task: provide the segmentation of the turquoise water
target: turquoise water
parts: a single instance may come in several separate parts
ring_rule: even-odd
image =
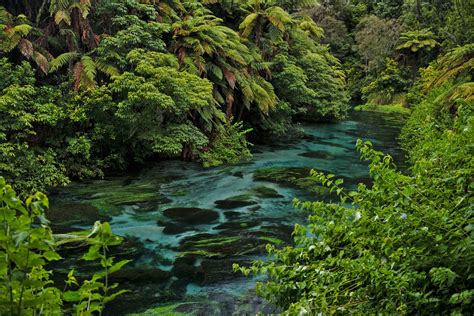
[[[277,312],[255,296],[253,290],[255,280],[244,278],[232,272],[232,263],[246,264],[256,259],[265,258],[265,244],[270,242],[282,245],[291,242],[290,234],[295,223],[303,223],[308,215],[292,208],[292,199],[332,199],[330,195],[313,192],[295,183],[284,183],[275,177],[262,179],[262,169],[283,173],[292,169],[298,178],[305,177],[311,168],[331,173],[344,178],[347,188],[354,188],[358,182],[369,182],[367,164],[360,160],[355,148],[357,138],[372,140],[376,148],[393,155],[396,161],[403,162],[402,155],[396,140],[401,123],[392,116],[355,111],[348,120],[335,124],[313,124],[303,125],[306,136],[295,143],[287,144],[275,140],[273,144],[254,147],[253,159],[238,165],[204,169],[198,164],[175,161],[160,162],[138,173],[86,183],[76,183],[53,193],[51,204],[55,210],[72,215],[60,219],[55,228],[60,231],[88,228],[97,219],[109,220],[115,233],[125,237],[128,241],[115,255],[120,258],[130,258],[135,261],[115,279],[131,291],[110,305],[109,313],[118,315],[149,310],[150,314],[165,313],[155,307],[170,304],[169,309],[189,313],[211,315],[254,313],[258,311]],[[73,267],[87,275],[88,267],[72,259],[55,268],[59,273]],[[87,206],[87,218],[74,211]]]

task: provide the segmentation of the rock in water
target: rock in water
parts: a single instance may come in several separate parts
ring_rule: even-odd
[[[208,224],[213,222],[218,219],[219,215],[216,211],[211,210],[207,209],[195,208],[170,208],[165,210],[163,214],[167,217],[175,221],[190,224]]]

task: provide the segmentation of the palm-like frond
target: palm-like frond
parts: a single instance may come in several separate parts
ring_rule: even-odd
[[[245,19],[243,20],[239,26],[239,30],[240,28],[242,31],[242,36],[244,37],[248,37],[252,32],[254,28],[254,22],[259,16],[260,15],[256,13],[252,13],[248,15],[247,15]]]
[[[97,71],[96,64],[94,60],[89,56],[84,54],[81,58],[82,68],[83,66],[83,73],[82,78],[86,83],[87,81],[87,86],[95,86],[96,84],[95,77],[96,79]]]
[[[401,34],[400,39],[401,44],[396,47],[397,50],[409,50],[412,52],[416,52],[423,49],[430,50],[440,44],[435,40],[435,34],[428,29],[423,29],[421,30],[405,32]]]
[[[28,35],[33,28],[33,27],[27,24],[19,24],[21,25],[10,26],[6,26],[0,34],[0,50],[7,52],[9,52],[16,48],[22,39]]]
[[[434,85],[441,85],[446,82],[455,78],[461,76],[470,72],[474,69],[474,44],[469,44],[464,46],[456,48],[450,51],[440,58],[436,66],[438,74],[432,81],[428,83],[428,89]]]
[[[97,70],[111,77],[116,76],[120,74],[120,71],[115,67],[109,64],[103,62],[99,60],[96,60],[95,63]]]
[[[71,63],[78,58],[79,58],[80,54],[77,52],[68,52],[60,55],[51,61],[49,65],[49,72],[51,73],[55,72],[61,68]]]

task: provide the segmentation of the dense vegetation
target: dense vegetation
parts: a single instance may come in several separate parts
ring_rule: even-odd
[[[340,196],[340,203],[306,202],[295,200],[295,207],[310,212],[307,226],[297,225],[294,232],[296,246],[280,249],[269,245],[268,250],[273,259],[269,262],[256,261],[252,267],[234,267],[246,274],[266,274],[270,280],[257,285],[258,293],[290,314],[304,314],[316,311],[331,314],[335,313],[444,314],[460,315],[470,313],[474,307],[474,293],[472,263],[474,259],[473,226],[474,179],[473,88],[474,47],[472,43],[472,14],[465,18],[471,20],[471,27],[462,28],[464,20],[453,22],[454,14],[463,19],[465,12],[460,6],[469,4],[460,2],[438,2],[445,7],[443,11],[432,3],[434,10],[430,14],[444,21],[445,25],[433,24],[437,31],[452,35],[434,43],[435,33],[424,29],[410,29],[413,19],[398,26],[409,29],[396,36],[393,44],[384,57],[379,51],[373,55],[382,58],[379,65],[364,64],[369,68],[364,80],[371,83],[360,89],[366,101],[375,102],[375,97],[387,97],[387,102],[405,89],[410,100],[412,112],[400,137],[412,168],[406,173],[398,172],[391,157],[375,150],[370,142],[359,141],[357,145],[362,159],[368,161],[373,185],[359,184],[357,190],[349,192],[343,188],[343,180],[314,170],[312,174],[314,179]],[[373,5],[373,15],[362,17],[356,31],[359,51],[368,32],[372,37],[377,30],[365,30],[364,28],[380,27],[376,23],[393,23],[413,17],[409,11],[390,11],[390,7],[378,7],[391,1],[379,1]],[[386,57],[408,48],[407,54],[419,54],[413,61],[416,70],[412,72]],[[445,51],[418,74],[417,67],[429,61],[429,51],[436,49]],[[400,69],[404,70],[416,80],[412,86],[404,82]],[[382,20],[384,15],[396,14],[400,20]],[[423,27],[423,19],[414,19]],[[376,36],[388,36],[385,31]],[[366,49],[375,49],[374,45],[368,45]],[[454,44],[465,45],[450,49]],[[402,43],[395,47],[396,40]]]
[[[114,258],[109,255],[109,247],[119,245],[123,239],[111,233],[110,224],[97,222],[90,233],[68,234],[53,236],[48,221],[45,216],[45,209],[49,207],[49,201],[43,193],[37,193],[23,201],[18,199],[15,191],[0,176],[0,212],[2,219],[0,234],[0,303],[0,314],[5,315],[59,315],[65,312],[76,315],[87,315],[102,314],[106,303],[127,291],[125,290],[116,290],[118,284],[109,283],[109,276],[126,264],[128,260],[114,262]],[[62,259],[56,250],[60,245],[86,242],[89,246],[82,259],[88,261],[96,261],[101,270],[93,274],[90,280],[84,280],[78,281],[74,275],[74,269],[69,272],[64,290],[54,287],[50,272],[44,266],[49,262]]]
[[[253,129],[257,140],[267,135],[278,136],[287,135],[294,118],[309,120],[332,120],[344,118],[348,107],[344,84],[345,78],[339,63],[320,42],[323,32],[309,17],[295,13],[297,9],[311,5],[311,1],[290,2],[253,0],[233,2],[107,0],[97,1],[41,1],[7,1],[0,9],[0,172],[24,193],[67,183],[71,177],[80,179],[103,176],[106,171],[121,170],[153,159],[178,158],[203,161],[206,166],[235,162],[250,156],[246,135]]]
[[[115,262],[108,249],[122,240],[111,233],[109,223],[96,223],[91,233],[53,235],[44,214],[49,202],[43,193],[30,194],[79,179],[100,178],[107,174],[141,166],[153,160],[175,159],[199,161],[206,167],[236,162],[251,157],[250,143],[300,136],[299,121],[330,122],[345,118],[351,102],[366,110],[410,113],[400,139],[412,167],[403,172],[397,170],[392,158],[374,149],[370,142],[358,141],[361,158],[368,161],[372,184],[360,184],[355,192],[345,190],[343,180],[313,170],[311,181],[318,182],[339,196],[340,203],[295,201],[295,207],[310,213],[307,226],[296,225],[294,247],[267,246],[271,260],[235,269],[247,274],[264,274],[268,278],[257,286],[257,293],[289,314],[319,313],[466,314],[474,309],[473,273],[470,266],[474,259],[473,233],[474,173],[473,131],[474,3],[469,0],[334,0],[313,0],[158,1],[136,0],[6,0],[0,9],[0,314],[74,313],[79,315],[101,313],[108,302],[124,292],[109,282],[109,276],[128,261]],[[97,262],[98,272],[89,280],[77,280],[71,270],[64,290],[54,287],[46,263],[62,259],[57,251],[63,243],[79,243],[90,245],[83,259]]]

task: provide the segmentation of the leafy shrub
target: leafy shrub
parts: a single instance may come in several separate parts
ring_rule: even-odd
[[[104,305],[126,291],[122,290],[116,291],[118,284],[109,284],[108,279],[110,274],[120,269],[129,260],[124,260],[116,263],[107,254],[109,247],[120,244],[122,239],[112,234],[108,223],[101,224],[97,222],[89,235],[75,238],[76,241],[80,239],[86,240],[90,245],[88,252],[83,256],[83,260],[95,260],[100,262],[104,270],[94,274],[91,280],[85,280],[82,284],[78,283],[71,271],[66,282],[70,287],[78,287],[74,290],[62,291],[54,285],[50,278],[52,272],[45,269],[45,265],[49,262],[60,260],[61,256],[56,251],[57,241],[50,228],[44,212],[49,205],[47,197],[42,193],[38,193],[28,198],[23,202],[17,198],[15,191],[0,176],[0,314],[17,315],[34,315],[38,314],[55,315],[61,314],[64,302],[75,303],[73,307],[74,313],[78,315],[91,315],[95,312],[102,313]]]
[[[402,133],[402,142],[412,164],[409,175],[396,170],[391,157],[373,149],[371,143],[359,141],[357,145],[363,159],[368,160],[373,186],[359,184],[357,191],[349,192],[342,188],[342,181],[333,176],[312,171],[313,178],[340,196],[340,203],[308,202],[295,201],[295,206],[310,213],[307,226],[296,225],[294,232],[296,246],[280,249],[268,244],[268,251],[273,256],[270,262],[257,261],[250,267],[233,266],[247,275],[251,273],[268,275],[268,281],[257,285],[258,293],[290,314],[319,312],[330,313],[447,314],[469,313],[474,307],[474,290],[471,267],[474,259],[473,193],[474,185],[474,123],[472,94],[459,94],[453,99],[453,91],[469,84],[471,79],[468,49],[460,47],[443,58],[427,72],[418,87],[433,81],[429,89],[418,93],[419,104],[415,105],[413,112]],[[449,74],[450,80],[438,82]]]
[[[224,163],[236,163],[242,160],[250,159],[251,155],[250,151],[248,148],[251,144],[247,142],[245,135],[251,131],[251,129],[243,130],[243,126],[242,122],[232,124],[227,122],[225,129],[218,134],[217,138],[213,140],[211,147],[201,153],[200,156],[203,162],[204,167],[210,167],[220,165]]]

